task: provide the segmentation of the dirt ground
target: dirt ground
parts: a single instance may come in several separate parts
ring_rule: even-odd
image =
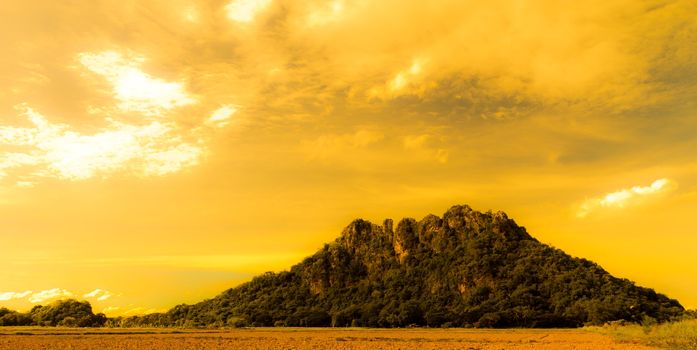
[[[642,350],[657,349],[637,344],[617,343],[610,338],[582,330],[474,330],[452,329],[297,329],[290,328],[221,330],[217,331],[144,329],[100,329],[96,330],[51,328],[7,329],[0,328],[0,350],[36,349],[57,350],[117,349],[122,350],[149,349],[195,350],[202,349],[266,349],[270,350],[309,349],[388,349],[392,350],[415,349],[423,350],[438,349],[484,350],[519,349],[578,349],[591,349]]]

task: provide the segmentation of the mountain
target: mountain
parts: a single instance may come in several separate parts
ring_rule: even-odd
[[[465,205],[451,207],[442,217],[429,215],[419,221],[410,218],[402,219],[395,227],[389,218],[380,226],[361,219],[352,222],[337,239],[290,269],[279,273],[266,273],[210,299],[194,305],[179,305],[168,312],[123,320],[135,324],[190,326],[241,326],[246,325],[403,327],[412,325],[438,327],[574,327],[617,320],[633,322],[669,320],[682,314],[684,309],[677,301],[625,279],[616,278],[591,261],[572,257],[560,250],[541,243],[501,212],[478,212]]]

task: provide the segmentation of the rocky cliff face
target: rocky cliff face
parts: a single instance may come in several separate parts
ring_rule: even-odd
[[[519,226],[503,212],[491,212],[483,213],[473,210],[467,205],[453,206],[444,214],[443,218],[430,214],[419,221],[411,218],[404,218],[397,224],[397,228],[393,231],[393,219],[386,219],[381,226],[359,219],[354,221],[344,229],[338,241],[349,252],[360,256],[364,253],[373,252],[376,245],[382,248],[384,243],[389,243],[392,247],[395,257],[402,262],[409,252],[417,249],[428,250],[438,253],[451,249],[458,244],[475,238],[484,232],[491,234],[503,240],[534,240],[523,228]]]
[[[395,227],[389,218],[379,225],[359,219],[348,225],[337,239],[286,272],[266,274],[210,300],[177,309],[176,315],[186,310],[188,322],[192,318],[199,324],[225,324],[234,319],[260,325],[316,325],[390,327],[407,325],[505,327],[577,326],[589,323],[595,324],[613,320],[639,321],[648,317],[664,321],[683,312],[679,303],[649,289],[636,286],[630,281],[613,277],[597,265],[584,259],[573,258],[536,240],[502,212],[478,212],[465,205],[451,207],[442,217],[428,215],[419,221],[409,218],[400,220]],[[182,317],[172,315],[172,323],[180,322]]]

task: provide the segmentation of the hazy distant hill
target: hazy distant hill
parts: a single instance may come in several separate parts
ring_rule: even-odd
[[[453,206],[441,218],[430,214],[421,220],[403,219],[394,228],[391,220],[387,220],[380,226],[358,219],[345,228],[340,237],[286,272],[262,274],[249,282],[228,290],[214,298],[194,305],[179,305],[165,314],[156,314],[130,320],[137,323],[197,326],[204,325],[368,326],[377,327],[431,326],[518,327],[578,326],[589,323],[596,324],[614,320],[640,321],[650,318],[662,321],[681,314],[685,310],[678,302],[650,289],[636,286],[632,281],[613,277],[594,262],[569,256],[562,251],[540,243],[502,212],[477,212],[466,206]]]

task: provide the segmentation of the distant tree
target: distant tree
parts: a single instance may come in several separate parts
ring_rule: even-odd
[[[102,314],[95,315],[89,302],[83,301],[82,302],[72,299],[57,301],[47,306],[40,305],[33,307],[27,316],[32,320],[32,324],[42,326],[58,326],[85,327],[102,327],[106,322],[106,317]]]
[[[0,326],[26,326],[32,324],[32,320],[25,314],[10,310],[6,308],[0,308]]]

